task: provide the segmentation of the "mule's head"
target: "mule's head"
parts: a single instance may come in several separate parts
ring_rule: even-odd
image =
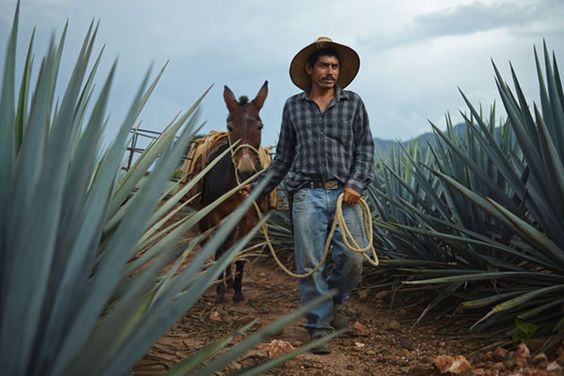
[[[260,146],[261,140],[261,132],[263,125],[259,115],[259,112],[263,105],[268,93],[268,83],[266,80],[255,98],[249,102],[248,98],[244,96],[237,100],[232,91],[226,85],[224,89],[224,97],[229,113],[227,120],[227,127],[229,132],[229,136],[232,143],[239,142],[235,148],[236,151],[233,158],[235,167],[240,178],[244,180],[260,170],[259,158],[257,152]]]

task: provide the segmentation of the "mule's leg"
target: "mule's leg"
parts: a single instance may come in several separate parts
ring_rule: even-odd
[[[234,293],[233,300],[237,302],[240,302],[245,300],[245,299],[242,293],[242,285],[243,273],[245,262],[244,260],[240,260],[236,261],[236,270],[233,288],[234,286]]]
[[[225,273],[225,281],[226,290],[229,290],[233,288],[233,278],[232,274],[231,265],[230,265],[225,269],[224,273]]]
[[[226,286],[224,277],[226,272],[227,271],[223,271],[219,274],[218,279],[218,283],[216,289],[216,303],[220,303],[221,304],[225,303],[225,296]],[[223,253],[223,250],[221,246],[216,252],[215,255],[215,259],[216,261],[220,258]],[[226,269],[229,270],[229,267]]]

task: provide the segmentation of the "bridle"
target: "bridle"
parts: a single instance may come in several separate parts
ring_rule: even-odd
[[[237,184],[241,184],[241,179],[240,179],[235,158],[236,154],[242,149],[246,148],[249,149],[255,153],[258,161],[260,156],[259,150],[252,145],[250,144],[241,144],[237,145],[234,149],[234,143],[232,142],[231,137],[228,130],[228,134],[227,138],[229,143],[229,147],[231,150],[231,157],[234,168],[236,180]],[[238,141],[235,144],[236,144],[240,141]]]

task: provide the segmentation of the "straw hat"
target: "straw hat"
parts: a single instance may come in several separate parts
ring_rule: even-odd
[[[310,78],[305,69],[308,58],[315,50],[327,47],[334,48],[337,52],[340,58],[340,71],[337,83],[342,89],[351,83],[359,71],[360,61],[359,55],[351,48],[347,46],[333,42],[329,37],[320,37],[315,41],[298,52],[294,57],[291,63],[289,72],[292,80],[295,85],[304,90],[310,83]]]

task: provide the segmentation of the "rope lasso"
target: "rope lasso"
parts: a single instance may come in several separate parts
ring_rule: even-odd
[[[379,266],[379,260],[372,243],[373,239],[372,220],[370,210],[366,201],[361,197],[359,204],[363,213],[363,223],[368,240],[368,244],[364,247],[359,246],[358,243],[346,225],[342,207],[343,199],[344,196],[342,192],[338,197],[336,207],[336,211],[331,228],[326,240],[321,258],[318,264],[307,272],[302,274],[295,273],[289,270],[281,261],[276,253],[268,234],[268,225],[264,224],[261,229],[265,238],[266,243],[274,259],[280,268],[287,274],[292,277],[301,279],[308,277],[317,272],[326,261],[337,224],[341,229],[343,240],[347,248],[352,252],[362,254],[365,259],[373,266]],[[258,205],[254,203],[255,208],[259,217],[262,218]]]
[[[326,240],[321,258],[318,264],[307,272],[302,274],[294,273],[285,266],[279,258],[273,246],[268,233],[268,224],[261,225],[261,231],[265,237],[265,241],[275,261],[282,270],[287,274],[292,277],[300,279],[309,277],[319,270],[326,261],[331,246],[331,242],[338,224],[341,229],[342,237],[346,247],[352,252],[361,254],[372,266],[379,266],[379,261],[373,243],[373,237],[372,218],[370,209],[366,201],[361,197],[359,202],[363,215],[363,224],[365,232],[367,236],[367,245],[363,247],[360,246],[348,227],[345,220],[342,207],[344,194],[341,192],[338,197],[336,205],[336,210],[332,225]],[[259,151],[251,145],[247,144],[242,144],[233,149],[230,137],[228,136],[231,151],[232,160],[235,170],[235,177],[239,186],[241,183],[238,174],[234,158],[237,151],[244,147],[248,147],[258,155]],[[254,200],[253,205],[257,213],[259,220],[263,218],[260,208]],[[255,174],[254,178],[267,169],[265,168]]]

